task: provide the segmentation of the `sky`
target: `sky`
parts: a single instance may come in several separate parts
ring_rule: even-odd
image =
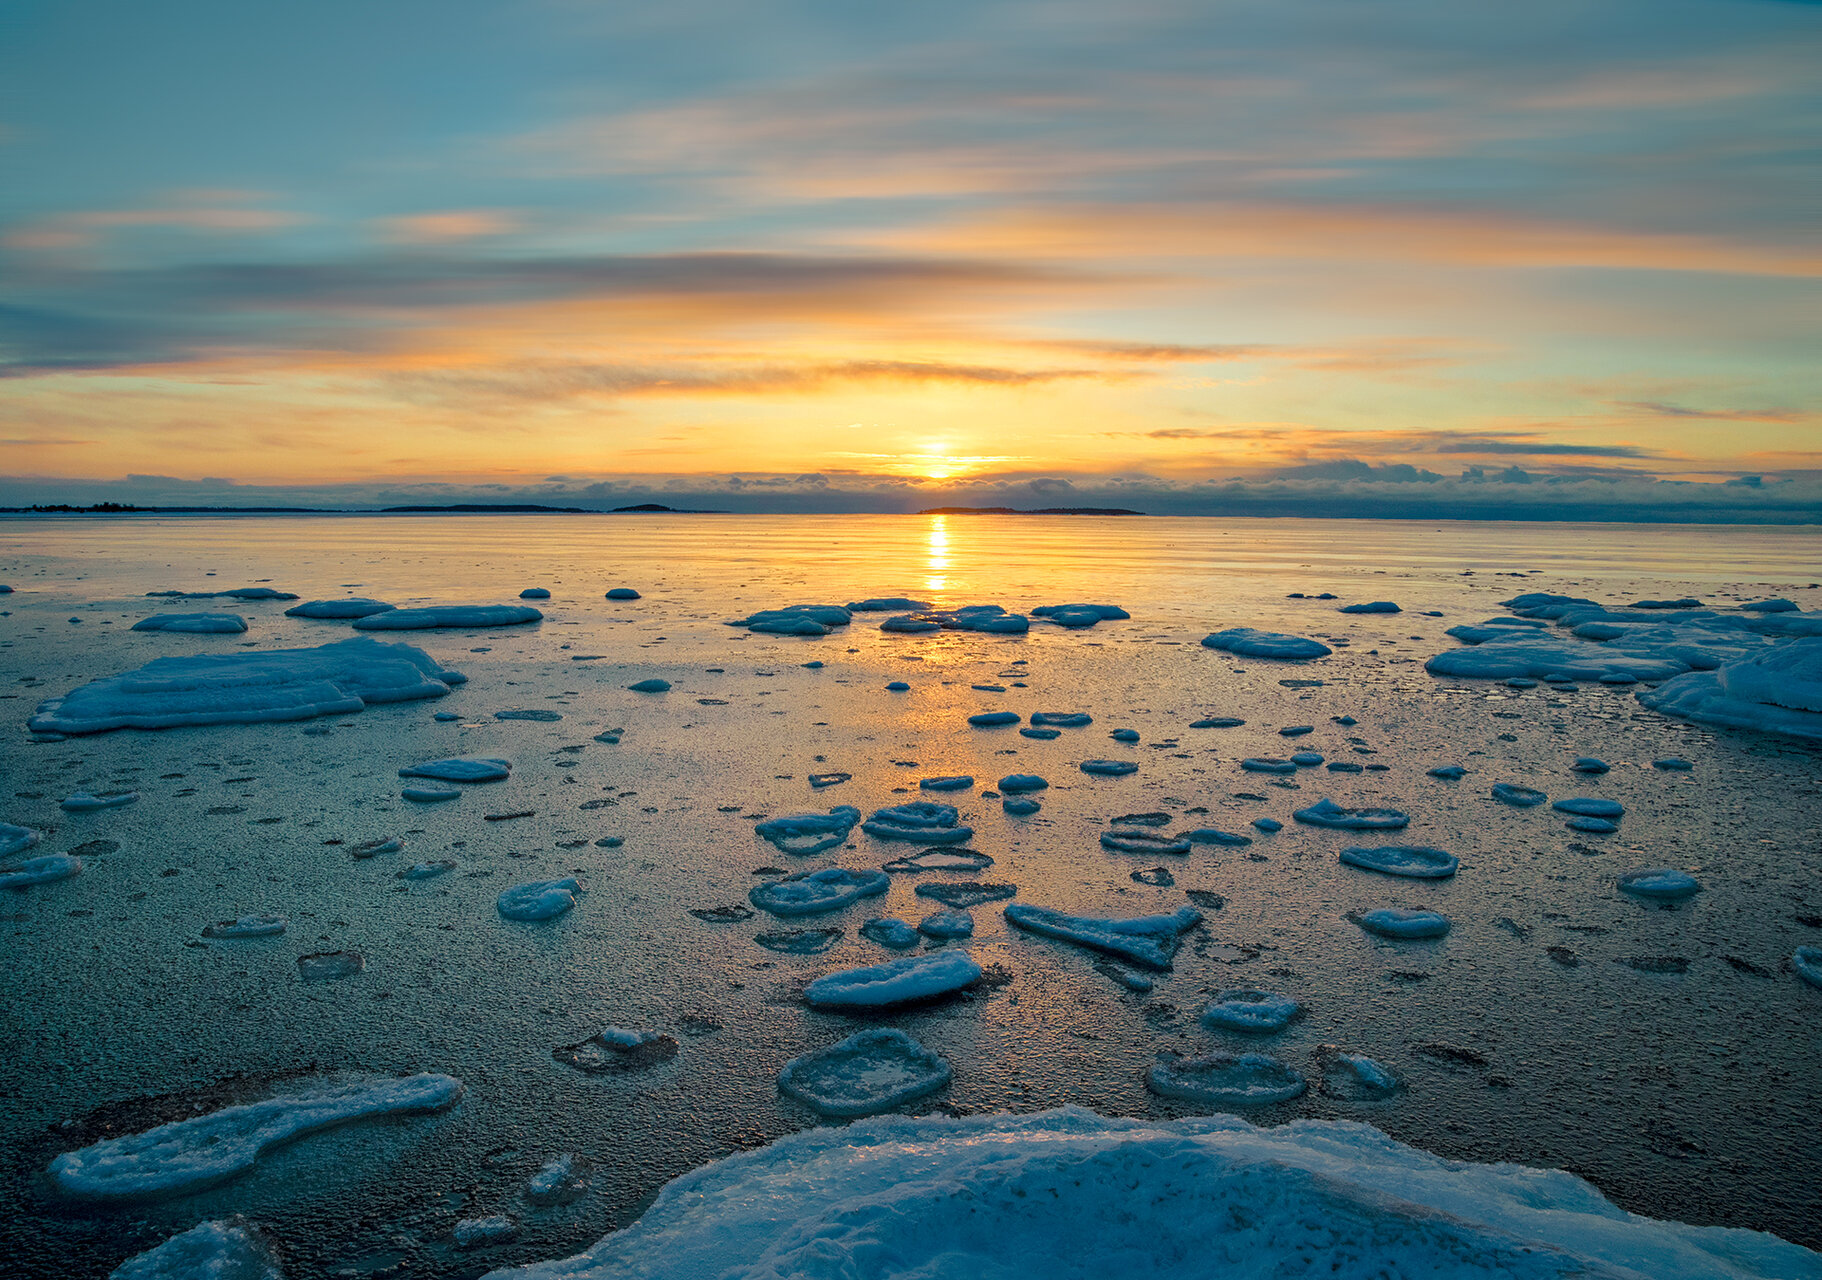
[[[741,510],[913,510],[934,505],[1117,505],[1162,512],[1822,521],[1820,4],[1772,0],[1125,0],[921,0],[915,4],[405,0],[264,5],[238,0],[13,0],[0,8],[0,501],[342,505],[442,501],[667,502]]]

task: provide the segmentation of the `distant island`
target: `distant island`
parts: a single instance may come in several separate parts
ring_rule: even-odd
[[[0,507],[0,514],[86,515],[225,514],[299,514],[324,515],[425,514],[728,514],[724,511],[673,508],[662,504],[646,503],[606,510],[568,506],[561,507],[538,504],[485,504],[481,503],[404,505],[377,509],[264,506],[255,507],[201,506],[146,506],[104,502],[90,505],[40,504],[29,507]]]
[[[1092,507],[1054,507],[1035,509],[1018,509],[1006,507],[937,507],[916,512],[919,516],[936,515],[992,515],[1015,514],[1043,515],[1120,516],[1143,516],[1148,513],[1129,509]]]

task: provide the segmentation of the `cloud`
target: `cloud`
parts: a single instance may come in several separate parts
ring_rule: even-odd
[[[1647,459],[1664,457],[1661,453],[1636,446],[1620,444],[1607,445],[1555,443],[1533,440],[1472,438],[1446,441],[1435,445],[1435,452],[1443,454],[1552,456],[1575,456]]]
[[[430,212],[384,218],[377,223],[384,239],[407,244],[434,244],[504,235],[520,227],[516,218],[500,210],[472,209]]]
[[[1803,415],[1796,410],[1780,408],[1748,409],[1699,409],[1662,401],[1614,401],[1617,406],[1641,411],[1658,417],[1677,419],[1708,419],[1730,421],[1781,423],[1798,421]]]
[[[7,233],[0,242],[15,250],[61,250],[88,246],[108,231],[149,228],[172,229],[199,234],[226,235],[247,235],[270,232],[293,226],[304,220],[301,215],[281,210],[250,208],[196,208],[128,209],[63,213],[23,226]]]

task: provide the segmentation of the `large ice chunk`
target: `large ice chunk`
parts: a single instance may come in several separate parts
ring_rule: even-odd
[[[1032,904],[1013,902],[1004,909],[1005,919],[1018,927],[1116,955],[1133,963],[1157,970],[1170,970],[1173,958],[1181,943],[1181,935],[1201,922],[1201,914],[1187,905],[1171,914],[1126,918],[1105,918],[1074,916]]]
[[[1333,649],[1312,639],[1242,627],[1218,632],[1205,637],[1202,643],[1205,647],[1232,652],[1241,656],[1272,659],[1293,660],[1309,659],[1330,655]]]
[[[490,606],[460,605],[390,610],[358,617],[352,624],[358,630],[389,630],[498,627],[542,621],[543,613],[533,606],[494,605]]]
[[[282,1271],[264,1242],[240,1221],[214,1220],[203,1222],[130,1259],[111,1272],[108,1280],[282,1280]]]
[[[813,1006],[874,1009],[932,999],[960,990],[981,978],[983,969],[962,949],[947,949],[827,974],[806,985],[805,997]]]
[[[1815,741],[1822,740],[1822,639],[1797,639],[1722,666],[1714,672],[1692,672],[1668,681],[1658,688],[1638,691],[1637,698],[1648,708],[1701,723],[1771,732]]]
[[[360,711],[370,704],[440,697],[467,677],[439,666],[426,652],[412,646],[360,637],[312,648],[158,658],[133,672],[97,680],[41,705],[28,724],[34,732],[89,734],[124,728],[158,729],[192,725],[298,720]]]
[[[848,1118],[877,1113],[933,1093],[948,1083],[952,1073],[948,1062],[901,1030],[869,1028],[828,1047],[790,1060],[778,1074],[779,1089],[826,1116]]]
[[[280,1096],[162,1125],[138,1134],[108,1139],[55,1158],[48,1167],[52,1183],[64,1193],[87,1199],[149,1198],[183,1193],[219,1182],[248,1170],[265,1150],[323,1128],[374,1116],[439,1110],[454,1103],[463,1085],[451,1076],[427,1073],[401,1078],[371,1077]]]
[[[780,609],[759,611],[742,619],[731,620],[726,625],[764,634],[811,636],[827,635],[836,627],[848,625],[852,618],[848,609],[834,605],[795,605]]]

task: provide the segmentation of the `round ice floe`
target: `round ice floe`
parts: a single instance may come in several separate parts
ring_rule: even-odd
[[[1030,722],[1035,726],[1068,727],[1083,727],[1092,724],[1092,717],[1085,713],[1036,712],[1032,714]]]
[[[1234,628],[1206,636],[1202,642],[1205,647],[1228,651],[1242,656],[1271,659],[1298,660],[1327,656],[1333,652],[1329,647],[1311,639],[1279,633],[1265,632],[1250,628]]]
[[[998,789],[1005,794],[1019,794],[1047,789],[1049,785],[1045,779],[1037,775],[1025,774],[1009,774],[998,780]]]
[[[641,598],[641,594],[637,590],[627,587],[619,587],[608,590],[605,594],[605,599],[620,601],[636,600]]]
[[[48,1167],[51,1180],[63,1193],[88,1199],[145,1198],[174,1195],[225,1180],[250,1168],[265,1150],[317,1130],[372,1116],[440,1110],[454,1102],[463,1090],[460,1082],[446,1075],[423,1074],[402,1078],[370,1078],[230,1107],[123,1137],[111,1138],[55,1158]]]
[[[1608,799],[1588,797],[1577,797],[1555,801],[1552,806],[1556,811],[1582,816],[1602,818],[1617,818],[1623,816],[1625,809],[1619,802]]]
[[[1465,768],[1455,765],[1447,765],[1430,768],[1427,775],[1446,780],[1458,780],[1467,774]]]
[[[1371,1101],[1383,1099],[1399,1091],[1403,1083],[1398,1073],[1368,1057],[1343,1052],[1335,1046],[1325,1045],[1318,1049],[1318,1059],[1321,1069],[1321,1092],[1327,1096],[1349,1101]]]
[[[1385,937],[1401,939],[1419,939],[1441,937],[1450,931],[1450,921],[1439,913],[1427,910],[1414,910],[1388,907],[1347,913],[1346,918],[1364,930]]]
[[[1659,900],[1678,900],[1691,897],[1702,888],[1695,878],[1680,870],[1669,868],[1647,868],[1630,871],[1619,876],[1617,882],[1619,889],[1634,895]]]
[[[900,692],[909,690],[911,686],[906,681],[891,681],[885,686],[887,690]]]
[[[1591,775],[1597,775],[1604,774],[1610,771],[1611,766],[1604,761],[1594,757],[1578,757],[1570,767],[1571,771]]]
[[[919,945],[921,938],[917,930],[906,922],[894,917],[882,917],[867,920],[859,929],[861,936],[894,950],[905,950]]]
[[[267,914],[263,915],[244,915],[233,920],[216,922],[204,927],[203,937],[219,939],[254,938],[281,935],[286,931],[287,921],[283,916]]]
[[[779,1089],[828,1117],[845,1118],[873,1114],[925,1096],[945,1086],[952,1076],[948,1062],[901,1030],[873,1028],[861,1031],[834,1045],[791,1060],[778,1074]]]
[[[511,887],[501,892],[497,899],[497,910],[503,918],[518,921],[542,921],[564,914],[575,906],[580,887],[574,877],[555,880],[533,882]]]
[[[1243,771],[1261,773],[1287,775],[1297,773],[1297,767],[1293,762],[1287,759],[1267,757],[1265,758],[1245,758],[1241,760],[1240,767]]]
[[[242,616],[231,614],[197,613],[193,614],[158,614],[147,617],[134,624],[131,630],[138,632],[164,632],[188,634],[238,634],[246,632],[247,624]]]
[[[1572,830],[1585,833],[1602,834],[1610,834],[1619,831],[1618,824],[1609,819],[1598,817],[1578,815],[1569,819],[1565,825]]]
[[[945,940],[972,937],[974,930],[974,922],[971,915],[964,911],[945,910],[926,915],[917,925],[918,932],[934,939]]]
[[[974,787],[974,777],[965,775],[958,775],[920,779],[919,786],[921,790],[942,792],[968,789]]]
[[[779,916],[799,916],[840,909],[864,897],[876,896],[885,892],[889,886],[889,878],[883,871],[832,867],[802,873],[757,886],[750,891],[749,898],[755,906]]]
[[[538,587],[529,587],[519,592],[519,599],[549,599],[552,593],[546,588]]]
[[[54,882],[70,878],[80,873],[83,867],[82,859],[66,854],[53,854],[35,857],[0,867],[0,889],[22,889],[35,885]]]
[[[1146,1073],[1147,1088],[1161,1096],[1218,1107],[1270,1105],[1296,1098],[1307,1090],[1307,1082],[1299,1071],[1278,1059],[1258,1053],[1234,1054],[1219,1053],[1199,1058],[1185,1058],[1172,1054],[1163,1058]]]
[[[991,856],[969,849],[954,849],[938,847],[896,859],[884,864],[883,869],[889,872],[962,871],[978,871],[994,865],[994,860]]]
[[[1014,816],[1027,816],[1039,812],[1042,806],[1040,802],[1034,798],[1021,796],[1006,797],[1002,802],[1002,809],[1008,814]]]
[[[1385,874],[1413,878],[1441,878],[1454,875],[1460,863],[1457,857],[1442,850],[1421,846],[1387,846],[1378,848],[1348,847],[1340,852],[1339,859],[1344,864]]]
[[[972,984],[982,976],[982,968],[962,949],[943,949],[919,956],[902,958],[875,965],[833,972],[811,982],[805,989],[805,997],[813,1006],[843,1008],[880,1008],[937,998]]]
[[[395,606],[385,602],[366,598],[342,598],[344,599],[310,601],[288,608],[285,616],[337,620],[353,619],[394,610]]]
[[[968,717],[968,723],[975,727],[992,727],[1009,725],[1018,723],[1021,718],[1017,713],[1006,711],[998,711],[973,714]]]
[[[827,814],[799,814],[770,819],[755,825],[755,834],[768,840],[783,852],[801,856],[808,856],[837,847],[845,842],[861,815],[853,806],[842,805],[833,807]]]
[[[130,1258],[109,1274],[109,1280],[284,1280],[280,1267],[262,1239],[242,1221],[215,1220],[201,1223],[154,1248]]]
[[[1119,729],[1111,732],[1108,737],[1113,740],[1128,743],[1140,741],[1140,735],[1137,731],[1129,729]]]
[[[669,691],[672,686],[669,681],[655,677],[641,680],[628,686],[628,690],[645,693],[660,693]]]
[[[1518,807],[1533,807],[1543,803],[1548,797],[1544,792],[1519,785],[1501,782],[1494,784],[1491,790],[1492,797],[1505,803]]]
[[[479,782],[499,780],[509,777],[511,767],[508,761],[492,758],[451,758],[421,763],[398,771],[398,777],[422,777],[455,782]]]
[[[1324,797],[1314,805],[1295,810],[1293,816],[1300,822],[1329,828],[1349,830],[1389,830],[1402,828],[1410,822],[1406,814],[1390,808],[1372,808],[1348,809]]]
[[[881,807],[863,825],[863,830],[878,839],[919,841],[929,844],[964,844],[973,834],[972,828],[957,823],[958,815],[956,807],[929,801],[915,801],[899,805]]]
[[[1297,1000],[1256,989],[1221,990],[1211,1001],[1201,1017],[1204,1025],[1218,1029],[1263,1033],[1275,1032],[1283,1029],[1300,1013],[1302,1007]]]
[[[1803,980],[1816,987],[1822,988],[1822,948],[1811,946],[1800,946],[1794,951],[1791,962],[1793,969]]]
[[[1139,830],[1114,830],[1101,833],[1100,845],[1108,850],[1125,853],[1182,855],[1190,852],[1191,844],[1186,838]]]
[[[1282,830],[1283,826],[1282,822],[1268,817],[1253,819],[1251,825],[1258,829],[1269,834]]]
[[[458,799],[462,793],[455,789],[407,786],[401,790],[401,796],[406,800],[418,803],[436,803]]]
[[[1130,761],[1099,759],[1081,761],[1079,768],[1085,773],[1101,776],[1126,776],[1137,772],[1137,763]]]
[[[124,806],[135,802],[140,798],[137,792],[116,793],[97,796],[79,790],[61,802],[59,807],[68,812],[87,812]]]
[[[42,835],[35,830],[21,826],[0,822],[0,858],[10,857],[38,844]]]

